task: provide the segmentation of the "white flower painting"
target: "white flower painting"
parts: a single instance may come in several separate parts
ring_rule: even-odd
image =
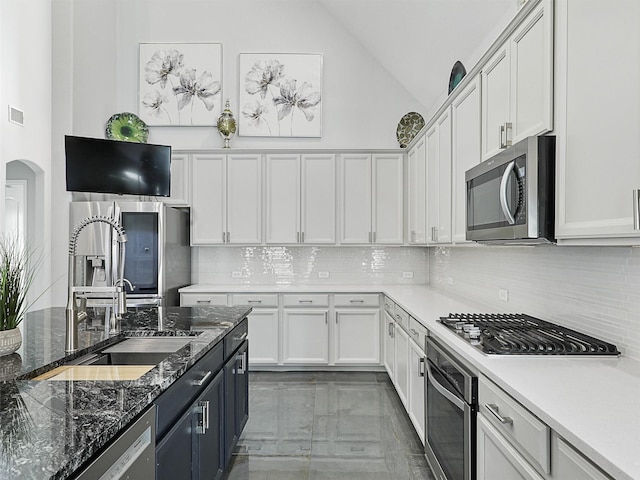
[[[239,135],[246,136],[297,137],[321,137],[322,117],[322,63],[323,59],[321,54],[240,54],[239,117]]]
[[[214,126],[222,110],[222,94],[221,90],[222,70],[222,45],[205,43],[188,44],[172,43],[167,44],[153,43],[141,43],[139,49],[140,61],[139,84],[139,116],[147,124],[153,126]]]

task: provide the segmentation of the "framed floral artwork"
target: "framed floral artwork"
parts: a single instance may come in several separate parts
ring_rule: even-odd
[[[214,126],[222,110],[222,44],[216,43],[140,43],[139,48],[139,117],[150,126]]]
[[[322,80],[323,58],[322,54],[308,54],[278,53],[270,54],[242,53],[239,57],[240,84],[239,89],[239,104],[240,112],[238,117],[239,135],[246,136],[291,137],[322,137]]]

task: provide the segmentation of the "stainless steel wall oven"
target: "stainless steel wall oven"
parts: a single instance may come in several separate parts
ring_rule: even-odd
[[[438,480],[476,480],[476,425],[478,384],[476,375],[450,352],[432,338],[426,337],[426,373],[427,379],[425,383],[426,413],[425,452],[427,460]]]

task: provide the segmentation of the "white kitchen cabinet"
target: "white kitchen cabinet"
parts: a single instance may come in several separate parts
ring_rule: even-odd
[[[633,190],[640,188],[640,143],[638,135],[640,131],[640,94],[637,87],[640,83],[640,2],[625,0],[614,0],[602,3],[596,0],[586,0],[577,2],[557,2],[557,24],[561,26],[557,31],[556,46],[557,106],[556,111],[557,165],[556,204],[556,235],[559,243],[640,245],[640,231],[634,229],[634,203]]]
[[[611,480],[612,478],[604,473],[583,456],[579,452],[563,439],[554,433],[551,440],[551,454],[553,461],[553,479],[564,480],[562,479],[596,480]]]
[[[248,336],[251,347],[249,351],[249,362],[250,366],[275,365],[279,365],[279,342],[280,336],[279,319],[280,317],[278,308],[254,308],[248,317]]]
[[[192,220],[191,241],[192,245],[206,245],[232,243],[237,244],[259,244],[262,240],[261,224],[262,214],[261,189],[261,154],[232,154],[228,155],[198,154],[193,156],[191,168],[192,206],[191,210]]]
[[[482,98],[482,151],[483,159],[488,159],[504,148],[528,136],[540,134],[553,128],[553,8],[551,0],[543,0],[530,11],[505,42],[481,70]]]
[[[266,157],[265,181],[266,185],[266,242],[278,244],[288,243],[329,244],[335,243],[335,207],[336,189],[335,154],[271,154]]]
[[[467,170],[480,163],[481,159],[480,110],[480,81],[477,76],[453,101],[451,105],[452,133],[452,155],[451,159],[452,177],[452,231],[451,240],[455,243],[466,243],[466,187],[465,174]]]
[[[425,354],[422,348],[416,344],[413,340],[409,340],[409,352],[408,397],[408,415],[423,445],[425,444],[425,389],[424,360]]]
[[[180,306],[227,306],[227,293],[180,293]]]
[[[329,346],[328,309],[323,308],[311,309],[285,308],[283,312],[283,330],[282,335],[283,339],[283,364],[304,364],[309,365],[329,363]]]
[[[408,224],[408,242],[411,244],[425,244],[427,239],[426,232],[426,194],[427,190],[426,185],[426,140],[425,135],[421,135],[415,144],[409,149],[407,154],[408,162],[408,178],[407,184],[408,210],[407,214]]]
[[[381,329],[380,318],[380,309],[353,308],[349,309],[335,309],[335,323],[333,347],[333,364],[339,364],[380,365],[380,333]]]
[[[384,332],[385,335],[384,340],[384,366],[392,382],[394,382],[395,376],[395,322],[389,313],[385,309],[383,316],[385,325]]]
[[[399,398],[407,410],[408,404],[409,372],[409,338],[407,332],[396,321],[394,331],[395,365],[395,375],[394,384]]]
[[[171,157],[171,173],[170,196],[162,200],[169,204],[179,206],[190,206],[190,198],[189,198],[191,190],[189,183],[189,176],[190,158],[188,154],[184,153],[174,153]]]
[[[340,191],[340,206],[341,216],[340,243],[345,244],[403,244],[403,206],[403,154],[345,154],[341,156],[340,169],[341,186]]]
[[[484,480],[508,479],[513,480],[545,480],[520,454],[487,420],[483,414],[478,414],[477,419],[477,480]]]
[[[451,242],[451,112],[448,107],[426,132],[427,182],[427,244],[445,244]]]

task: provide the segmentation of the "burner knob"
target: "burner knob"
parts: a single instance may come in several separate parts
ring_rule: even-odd
[[[456,322],[454,326],[456,331],[462,331],[464,326],[466,325],[465,322]]]
[[[470,329],[475,328],[479,328],[472,323],[465,323],[464,325],[463,323],[462,330],[466,333],[468,333]]]
[[[468,334],[470,339],[475,340],[479,339],[481,336],[481,331],[479,327],[474,327],[469,329]]]

